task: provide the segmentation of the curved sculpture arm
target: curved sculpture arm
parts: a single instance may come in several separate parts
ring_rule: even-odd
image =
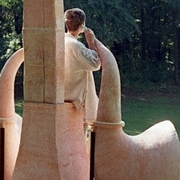
[[[121,94],[120,77],[118,68],[115,57],[114,56],[109,49],[104,46],[99,40],[95,39],[95,42],[97,50],[101,60],[102,68],[101,88],[100,89],[99,101],[97,117],[97,121],[117,123],[121,121]]]
[[[1,73],[0,76],[0,118],[9,118],[13,117],[15,112],[14,101],[14,83],[16,74],[20,66],[24,60],[24,52],[23,48],[14,53],[8,60],[3,68]]]

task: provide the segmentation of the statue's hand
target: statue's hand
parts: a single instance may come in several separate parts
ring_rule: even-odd
[[[95,36],[94,32],[89,28],[86,28],[84,31],[84,33],[87,41],[88,40],[92,40],[93,39],[94,41]]]
[[[96,50],[95,45],[95,41],[94,43],[95,39],[95,35],[93,31],[89,28],[85,27],[84,32],[86,39],[87,42],[90,49]]]

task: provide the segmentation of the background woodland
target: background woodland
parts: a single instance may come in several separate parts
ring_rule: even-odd
[[[163,89],[170,85],[180,86],[180,0],[110,0],[78,0],[74,1],[66,0],[64,3],[64,9],[75,7],[83,8],[87,16],[86,26],[90,27],[95,33],[98,39],[99,39],[112,51],[116,58],[120,71],[122,83],[123,87],[137,87],[144,88],[150,86],[158,86]],[[0,45],[0,71],[11,54],[22,47],[23,0],[0,0]],[[17,88],[23,81],[23,65],[17,75],[16,82]],[[98,84],[100,73],[96,73],[95,77]],[[82,41],[84,41],[82,36]]]

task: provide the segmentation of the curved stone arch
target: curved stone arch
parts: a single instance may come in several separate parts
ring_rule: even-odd
[[[0,75],[0,128],[4,128],[4,138],[4,159],[3,167],[4,171],[4,178],[7,179],[11,179],[12,174],[14,169],[17,156],[19,148],[21,133],[22,122],[22,118],[15,112],[14,93],[14,84],[16,75],[18,70],[20,66],[24,60],[24,50],[20,49],[11,56],[6,63],[3,68]]]
[[[13,117],[15,112],[14,103],[14,83],[17,71],[24,60],[24,51],[25,50],[21,49],[17,51],[8,59],[1,72],[0,79],[0,118],[11,118]]]

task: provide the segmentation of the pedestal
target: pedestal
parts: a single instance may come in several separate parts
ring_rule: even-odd
[[[66,180],[77,179],[75,180],[89,179],[89,159],[87,155],[84,138],[83,121],[83,110],[77,111],[73,104],[69,103],[60,104],[56,105],[52,104],[36,103],[24,103],[24,116],[25,121],[23,123],[22,134],[19,153],[18,155],[17,162],[13,177],[14,180],[25,179],[36,179],[51,180],[49,179],[58,180]]]
[[[14,169],[17,156],[19,148],[20,136],[20,129],[19,122],[21,125],[21,119],[17,117],[9,118],[0,118],[1,139],[1,159],[1,167],[3,170],[4,174],[1,174],[1,179],[3,176],[5,180],[11,180]]]

